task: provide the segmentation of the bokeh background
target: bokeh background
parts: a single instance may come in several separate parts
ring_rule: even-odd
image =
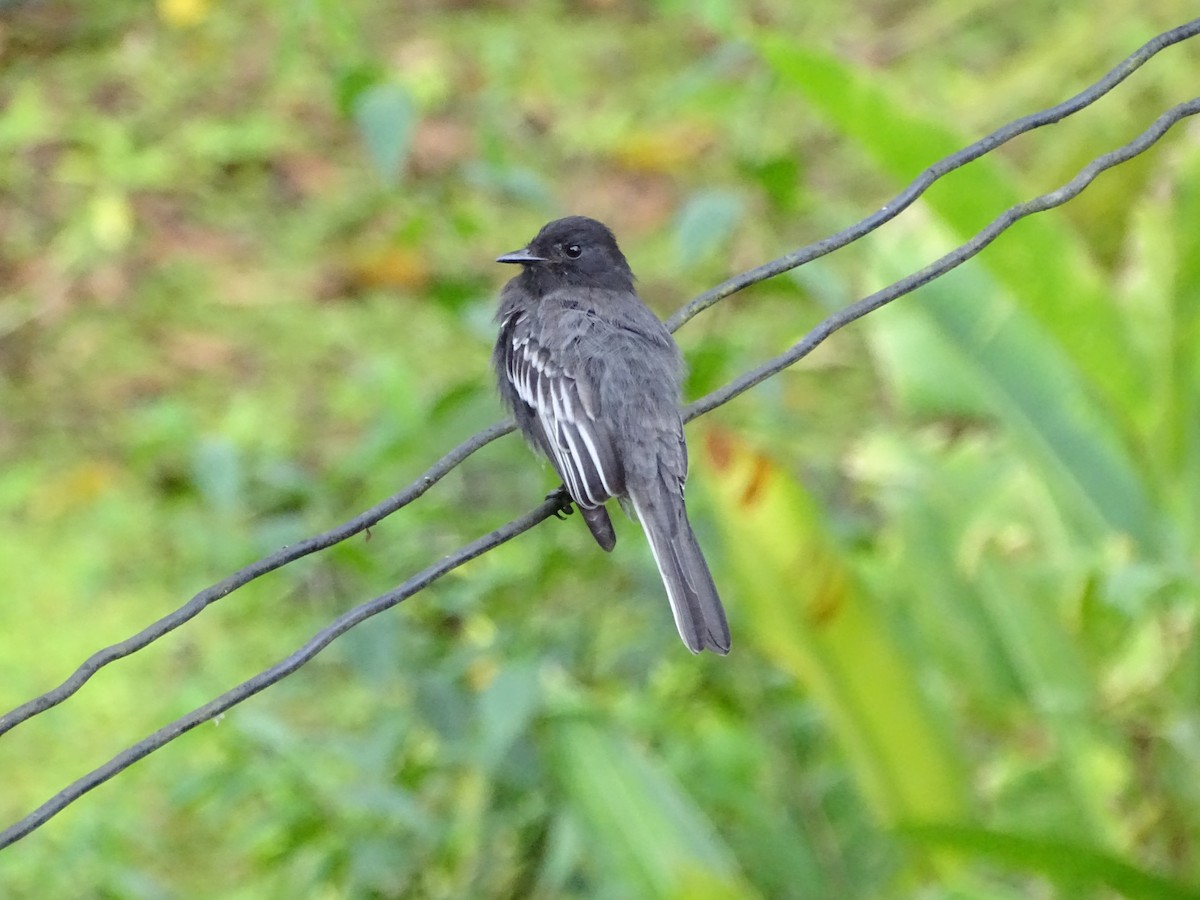
[[[600,553],[577,518],[540,526],[344,637],[298,674],[139,763],[0,855],[4,897],[1195,897],[1200,883],[1200,659],[1196,648],[1200,502],[1200,139],[1186,122],[1149,153],[1107,174],[1069,206],[1018,224],[971,264],[841,332],[800,365],[692,425],[691,512],[729,609],[735,648],[727,660],[685,652],[638,529],[621,518],[616,553]],[[663,316],[718,280],[830,233],[877,209],[930,163],[1011,119],[1073,95],[1150,37],[1196,14],[1183,0],[985,3],[687,2],[34,1],[0,7],[0,707],[7,709],[56,684],[96,649],[123,638],[252,559],[346,519],[404,485],[451,446],[501,416],[488,371],[494,295],[510,271],[491,262],[561,213],[591,213],[617,230],[649,303]],[[104,671],[67,703],[0,738],[0,816],[6,825],[133,741],[281,658],[333,617],[537,503],[554,482],[514,436],[482,450],[417,503],[361,536],[237,591],[171,637]],[[1200,44],[1170,48],[1091,110],[1020,140],[939,183],[918,206],[856,246],[727,300],[681,330],[694,398],[792,343],[825,315],[952,249],[1010,204],[1056,186],[1195,90]]]

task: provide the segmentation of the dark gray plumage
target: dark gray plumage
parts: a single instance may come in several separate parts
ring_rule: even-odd
[[[679,633],[692,653],[706,649],[728,653],[730,637],[724,611],[707,565],[687,519],[683,490],[688,464],[679,404],[682,360],[672,336],[635,293],[633,275],[610,230],[597,220],[576,216],[548,223],[525,249],[499,257],[498,262],[522,264],[522,271],[503,287],[497,319],[501,328],[493,356],[501,395],[527,440],[548,457],[600,546],[611,551],[616,537],[604,503],[614,496],[634,512],[644,528],[665,586]]]

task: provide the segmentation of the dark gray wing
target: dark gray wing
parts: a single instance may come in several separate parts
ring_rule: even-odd
[[[598,419],[596,391],[582,380],[586,373],[569,371],[527,330],[519,328],[502,328],[504,372],[517,397],[533,414],[543,446],[575,502],[582,507],[590,509],[601,506],[608,498],[624,493],[624,471],[610,432]]]

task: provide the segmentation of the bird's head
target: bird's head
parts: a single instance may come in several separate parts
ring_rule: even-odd
[[[584,216],[572,216],[547,223],[525,248],[498,257],[497,262],[521,264],[527,276],[538,283],[561,282],[564,286],[573,285],[626,289],[632,289],[633,274],[611,230],[601,222]]]

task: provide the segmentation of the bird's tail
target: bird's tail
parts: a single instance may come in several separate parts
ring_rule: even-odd
[[[664,485],[647,492],[630,493],[630,501],[648,539],[650,547],[666,589],[678,631],[685,644],[694,654],[709,649],[723,655],[729,652],[731,639],[724,610],[711,574],[688,520],[682,495],[673,493]]]
[[[609,552],[614,548],[616,541],[616,535],[610,518],[604,506],[600,506],[590,509],[580,506],[580,512],[591,533],[601,548]]]

